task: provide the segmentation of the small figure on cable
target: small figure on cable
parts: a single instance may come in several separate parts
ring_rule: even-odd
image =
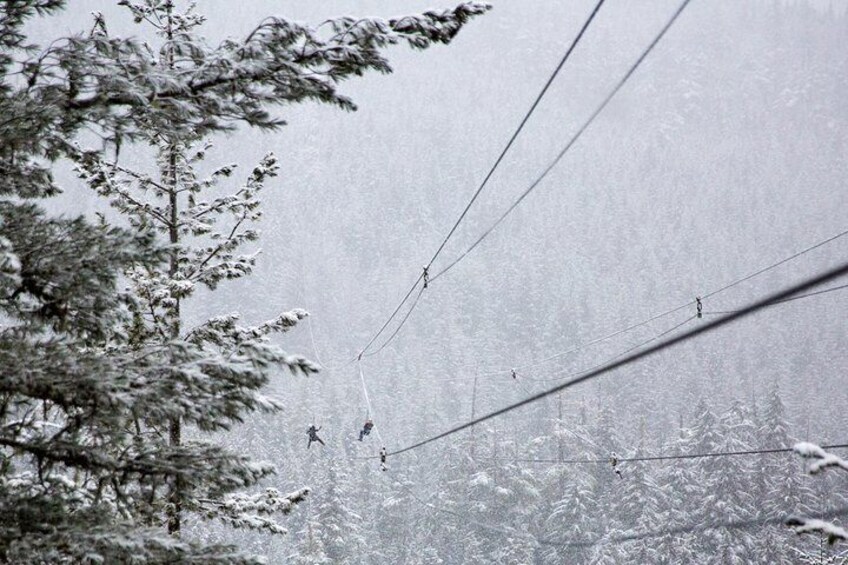
[[[511,375],[513,379],[517,379],[517,373],[515,369],[513,369],[515,368],[511,369]]]
[[[379,453],[381,462],[380,467],[382,471],[386,471],[387,470],[387,466],[386,462],[387,460],[387,451],[385,447],[382,447]]]
[[[364,424],[363,428],[359,433],[359,441],[363,441],[364,436],[369,435],[374,425],[372,420],[369,418],[367,418]]]
[[[617,468],[618,460],[617,455],[613,451],[610,458],[610,462],[614,472],[618,475],[619,479],[622,479],[623,477],[621,473],[620,469]]]
[[[309,438],[307,448],[309,448],[313,442],[319,442],[323,447],[326,444],[318,437],[317,432],[320,431],[321,427],[317,427],[313,424],[307,429],[307,433]]]

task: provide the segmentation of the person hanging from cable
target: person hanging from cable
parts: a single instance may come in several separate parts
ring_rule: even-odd
[[[321,427],[317,427],[313,424],[307,429],[307,433],[309,438],[307,448],[309,448],[313,442],[319,442],[323,447],[325,444],[317,434],[318,431],[320,431]]]
[[[513,379],[517,379],[517,373],[515,369],[513,368],[511,371],[512,380]]]
[[[387,457],[387,451],[384,445],[380,450],[379,454],[380,456],[380,460],[381,462],[380,467],[382,471],[386,471],[387,469],[387,463],[386,465]]]
[[[619,461],[615,452],[614,451],[611,455],[610,460],[611,465],[614,472],[618,475],[619,479],[623,478],[621,471],[617,467]]]
[[[359,436],[359,441],[363,441],[364,436],[369,435],[374,425],[372,420],[368,416],[361,431],[360,429]]]

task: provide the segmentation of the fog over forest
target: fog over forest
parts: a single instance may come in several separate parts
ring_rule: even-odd
[[[282,411],[245,413],[232,430],[208,433],[186,424],[183,438],[213,440],[236,452],[277,467],[252,490],[311,491],[281,520],[285,535],[243,531],[184,512],[182,537],[264,555],[269,563],[431,564],[476,563],[848,563],[847,542],[794,533],[779,518],[797,512],[817,519],[848,504],[848,474],[838,468],[814,475],[791,446],[798,441],[824,446],[848,443],[848,340],[843,309],[847,293],[835,291],[781,303],[445,438],[395,456],[393,452],[547,389],[842,264],[848,256],[848,236],[808,249],[848,229],[848,12],[841,0],[693,0],[632,76],[539,185],[468,255],[423,287],[422,270],[439,247],[598,2],[493,0],[491,10],[466,23],[449,44],[418,50],[397,44],[384,52],[394,72],[351,76],[337,85],[358,107],[354,113],[312,100],[271,109],[287,125],[269,132],[240,123],[232,132],[212,132],[200,175],[234,163],[238,183],[271,151],[279,161],[279,175],[264,182],[258,238],[245,248],[260,251],[252,274],[198,291],[180,304],[186,329],[235,311],[246,324],[259,324],[298,307],[310,314],[271,342],[321,369],[307,376],[276,367],[262,393],[283,403]],[[607,0],[478,198],[428,271],[431,279],[476,242],[552,161],[641,55],[680,5],[680,0]],[[456,6],[435,0],[357,1],[203,0],[196,7],[207,19],[196,32],[212,45],[247,34],[271,14],[314,27],[336,15],[390,17]],[[158,39],[114,1],[70,0],[63,11],[27,21],[28,40],[46,47],[54,38],[89,32],[99,11],[112,37]],[[50,165],[62,194],[39,202],[51,214],[134,227],[80,177],[71,159],[61,157]],[[128,138],[117,153],[120,166],[157,176],[156,147]],[[780,448],[781,453],[652,461],[626,459]],[[115,149],[84,127],[73,138],[114,160]],[[417,279],[419,285],[360,359],[356,359]],[[307,445],[309,426],[316,426],[325,445]],[[374,431],[359,440],[364,421],[373,420]],[[390,453],[382,471],[378,452],[384,445]],[[758,523],[740,528],[719,526],[736,521]],[[844,278],[810,290],[841,286]]]

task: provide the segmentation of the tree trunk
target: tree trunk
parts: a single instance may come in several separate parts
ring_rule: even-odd
[[[169,239],[171,244],[175,245],[179,242],[178,219],[177,153],[176,147],[172,145],[168,148],[169,154],[168,173],[167,185],[170,189],[169,196],[169,210],[170,214]],[[179,537],[181,526],[182,495],[179,477],[174,477],[169,495],[168,518],[168,533]],[[181,424],[180,417],[170,419],[169,428],[169,442],[171,447],[177,447],[181,445]],[[180,304],[177,300],[170,322],[170,337],[174,340],[179,339],[181,330],[180,309]],[[177,249],[171,249],[170,256],[169,276],[173,279],[176,275],[179,267]]]

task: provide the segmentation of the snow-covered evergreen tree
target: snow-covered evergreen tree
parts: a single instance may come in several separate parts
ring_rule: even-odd
[[[617,529],[629,534],[635,534],[647,531],[655,531],[667,526],[669,522],[669,503],[666,491],[656,483],[644,463],[636,462],[623,466],[622,471],[623,475],[621,493],[613,510],[613,523]],[[662,553],[655,553],[657,540],[634,540],[622,546],[628,561],[653,562],[662,562]],[[648,561],[644,559],[647,555],[652,555]]]
[[[758,512],[757,504],[749,484],[754,475],[753,462],[751,458],[739,457],[728,457],[718,461],[705,459],[703,468],[708,469],[710,490],[707,500],[709,521],[715,522],[750,519],[755,518]],[[754,427],[750,412],[737,400],[719,418],[718,429],[721,439],[721,443],[717,451],[730,452],[755,449]],[[722,540],[721,554],[713,557],[715,563],[740,563],[756,554],[756,541],[752,532],[746,531],[715,531],[715,537]]]
[[[0,5],[0,109],[5,117],[0,124],[0,358],[0,560],[7,562],[99,561],[104,562],[191,560],[224,563],[256,562],[232,547],[199,544],[168,536],[161,526],[165,515],[171,532],[178,532],[181,506],[234,525],[280,531],[270,514],[287,511],[305,492],[284,495],[273,489],[244,495],[236,492],[268,476],[272,469],[210,443],[183,440],[181,425],[207,431],[224,430],[256,409],[278,406],[259,393],[274,365],[311,372],[307,360],[286,354],[266,342],[267,334],[291,327],[302,313],[287,313],[254,327],[239,327],[234,316],[221,316],[193,329],[180,326],[179,303],[197,287],[248,273],[252,258],[233,254],[256,234],[240,227],[257,217],[255,193],[277,170],[272,156],[257,166],[232,198],[198,201],[199,193],[232,171],[220,168],[207,184],[193,176],[191,165],[201,136],[243,123],[268,129],[284,124],[270,109],[311,99],[354,110],[353,101],[337,91],[340,80],[371,70],[390,72],[381,50],[402,41],[417,49],[450,41],[467,20],[489,8],[469,1],[453,10],[387,20],[340,18],[317,30],[279,18],[267,18],[246,37],[211,46],[194,31],[203,18],[192,11],[178,12],[172,0],[120,1],[138,22],[155,26],[161,33],[159,45],[109,35],[107,22],[98,13],[89,33],[55,41],[42,51],[27,42],[26,27],[34,17],[48,16],[66,6],[63,0],[18,0]],[[87,179],[131,218],[129,231],[76,219],[48,218],[37,201],[56,193],[49,162],[64,156],[75,157]],[[80,151],[74,137],[83,127],[101,137],[117,158],[130,142],[154,143],[160,150],[159,175],[125,169],[107,160],[103,151]],[[210,219],[219,212],[234,214],[233,234],[216,238]],[[181,235],[207,239],[193,250],[178,245]],[[166,198],[159,205],[137,199],[136,189]],[[132,285],[129,294],[116,289],[122,273]]]
[[[362,533],[363,518],[350,507],[352,495],[349,483],[350,476],[343,470],[330,461],[327,468],[324,482],[325,489],[313,499],[314,510],[313,517],[314,522],[312,534],[318,538],[330,562],[339,564],[360,563],[364,555],[368,554],[368,544]]]
[[[170,381],[175,394],[191,398],[190,411],[203,413],[215,409],[232,422],[242,421],[243,410],[278,410],[283,404],[263,396],[258,390],[266,384],[273,367],[281,365],[306,374],[317,369],[303,357],[287,354],[270,343],[269,335],[288,331],[307,315],[304,310],[291,310],[255,326],[240,326],[238,313],[223,314],[186,329],[180,309],[200,286],[213,291],[222,280],[236,279],[250,273],[257,255],[241,248],[259,237],[252,224],[261,217],[259,194],[266,182],[277,175],[276,159],[268,154],[232,194],[221,194],[220,181],[229,177],[236,168],[233,164],[219,167],[206,179],[199,178],[195,168],[209,149],[208,145],[193,145],[180,138],[168,138],[153,130],[149,140],[157,142],[158,178],[104,161],[96,151],[78,154],[80,175],[90,187],[106,198],[128,218],[131,227],[141,230],[151,229],[170,244],[167,263],[156,267],[136,265],[128,269],[131,320],[126,329],[129,349],[145,351],[152,363],[158,362],[163,369],[151,378]],[[244,505],[212,500],[207,493],[192,494],[192,487],[175,478],[169,483],[168,529],[172,534],[181,531],[180,513],[184,508],[222,519],[231,524],[282,532],[280,527],[262,515],[234,516],[231,511]],[[146,418],[137,425],[145,429],[148,442],[166,441],[171,448],[183,446],[183,418],[203,431],[217,429],[198,417],[169,414],[166,419]],[[272,512],[273,497],[263,498],[265,516]]]
[[[572,540],[580,542],[587,542],[599,538],[601,534],[592,519],[597,511],[597,507],[588,474],[579,469],[568,469],[569,475],[566,490],[561,492],[545,522],[545,539],[555,543],[564,540]],[[587,562],[592,548],[580,547],[571,547],[565,548],[550,544],[542,550],[543,563],[561,563],[563,556],[567,556],[569,562]],[[557,486],[563,483],[557,482]]]
[[[791,453],[758,458],[755,477],[760,512],[764,515],[773,518],[784,516],[788,513],[804,512],[811,509],[810,503],[815,497],[802,472],[802,466]],[[781,398],[780,389],[777,384],[772,384],[768,389],[757,429],[758,445],[765,449],[774,448],[784,448],[793,444],[795,439],[790,432],[790,424],[787,419],[785,406]],[[767,526],[765,532],[757,538],[764,563],[793,563],[796,559],[795,551],[802,551],[805,546],[809,546],[810,540],[792,535],[784,526]]]
[[[604,534],[595,518],[600,509],[596,497],[593,469],[585,465],[559,464],[552,466],[542,480],[540,511],[544,512],[540,538],[554,543],[541,547],[540,560],[544,563],[561,563],[564,558],[569,562],[588,562],[592,547],[563,547],[555,544],[564,540],[586,542],[600,538]],[[556,451],[558,459],[589,459],[595,457],[595,448],[587,440],[591,435],[586,428],[587,418],[585,406],[581,405],[578,418],[574,421],[558,416],[556,424]]]
[[[297,532],[297,536],[303,541],[298,546],[298,551],[290,557],[292,565],[328,565],[335,562],[327,556],[320,538],[316,533],[316,529],[320,528],[320,524],[311,519],[309,519],[302,531]]]

